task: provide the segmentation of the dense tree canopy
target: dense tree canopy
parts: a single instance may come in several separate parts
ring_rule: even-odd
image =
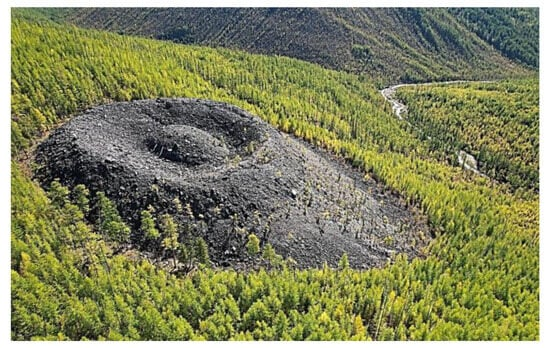
[[[538,68],[539,64],[539,8],[454,8],[449,10],[451,13],[456,15],[458,20],[474,32],[480,37],[491,44],[505,55],[511,59],[532,67]]]
[[[408,109],[407,119],[421,129],[425,137],[431,137],[431,147],[441,150],[456,158],[449,150],[465,150],[475,156],[480,161],[480,169],[491,177],[510,184],[514,189],[539,190],[539,93],[538,78],[498,82],[423,86],[399,89],[398,97],[404,101]]]

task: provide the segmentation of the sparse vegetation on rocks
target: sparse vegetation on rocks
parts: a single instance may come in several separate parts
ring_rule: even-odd
[[[133,228],[132,243],[144,251],[162,251],[175,263],[179,242],[202,237],[211,248],[210,257],[219,265],[231,265],[237,262],[255,262],[246,255],[259,253],[248,248],[249,236],[254,235],[259,246],[269,242],[282,257],[292,257],[300,267],[330,265],[336,267],[341,254],[348,253],[352,267],[368,268],[385,263],[390,252],[402,252],[418,257],[426,241],[417,240],[417,231],[428,228],[420,214],[408,210],[398,196],[387,192],[372,180],[364,180],[346,164],[339,163],[335,158],[296,139],[283,137],[280,132],[245,111],[227,104],[203,100],[183,99],[159,99],[110,104],[91,109],[62,126],[37,148],[37,161],[41,165],[36,175],[46,185],[57,177],[67,186],[85,185],[93,191],[104,191],[116,204],[122,215]],[[403,223],[410,226],[404,234],[395,235]],[[173,229],[172,217],[182,226],[180,233]],[[288,230],[297,230],[296,239],[287,238]],[[159,219],[159,231],[154,225],[152,210]],[[239,158],[231,163],[223,162],[226,157]],[[271,160],[263,160],[267,152]],[[396,243],[387,243],[388,237]]]

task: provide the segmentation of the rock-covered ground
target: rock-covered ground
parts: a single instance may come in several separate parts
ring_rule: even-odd
[[[255,116],[228,104],[196,99],[158,99],[103,105],[87,111],[56,130],[37,150],[37,160],[41,165],[35,175],[45,186],[56,177],[69,187],[83,182],[92,191],[102,190],[116,203],[123,217],[134,227],[133,243],[144,251],[148,248],[138,228],[140,212],[150,205],[159,213],[170,212],[183,224],[190,222],[185,212],[178,213],[173,203],[175,197],[191,206],[197,227],[192,231],[207,241],[211,258],[217,265],[226,266],[254,262],[246,254],[244,247],[249,233],[257,234],[263,244],[270,242],[283,257],[292,257],[300,267],[317,267],[326,262],[335,267],[343,253],[347,253],[352,267],[367,268],[383,265],[394,253],[406,253],[412,257],[420,255],[428,234],[425,219],[413,209],[408,208],[400,198],[371,179],[366,179],[348,165],[326,153],[273,128]],[[182,233],[180,239],[190,237]]]

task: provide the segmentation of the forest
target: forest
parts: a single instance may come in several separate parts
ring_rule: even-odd
[[[509,184],[512,189],[538,190],[539,180],[539,95],[538,78],[531,79],[484,83],[457,84],[452,86],[438,85],[399,89],[397,97],[404,101],[408,109],[407,119],[422,129],[424,137],[431,137],[432,147],[446,152],[464,150],[474,155],[480,163],[480,169],[491,177]]]
[[[330,70],[292,58],[257,55],[226,49],[189,46],[92,30],[12,15],[11,187],[11,340],[539,340],[539,238],[538,153],[538,82],[536,78],[455,87],[403,90],[402,97],[410,97],[410,115],[436,137],[441,123],[454,128],[455,145],[486,153],[487,170],[493,170],[498,181],[476,175],[449,163],[435,146],[413,127],[397,119],[372,82],[351,73]],[[246,273],[210,265],[204,252],[196,252],[197,268],[181,277],[134,256],[123,240],[128,228],[118,215],[116,206],[105,197],[92,197],[85,187],[66,188],[54,182],[45,190],[33,178],[33,149],[46,134],[77,113],[97,104],[158,97],[188,96],[229,102],[249,111],[282,130],[335,153],[395,191],[428,216],[434,239],[426,249],[427,257],[410,260],[400,254],[391,258],[385,267],[359,271],[350,268],[344,255],[338,268],[296,269],[291,263],[278,260],[268,248],[259,251],[252,239],[250,252],[261,252],[273,265]],[[483,131],[500,136],[484,144],[474,133],[461,130],[453,113],[442,114],[460,104],[472,112],[463,122],[474,129],[487,114],[512,108],[504,121],[484,123]],[[168,240],[163,244],[170,249],[171,219],[158,217],[156,225],[144,212],[143,228]],[[529,154],[526,162],[516,161],[518,156],[491,161],[505,151]],[[84,217],[90,208],[103,210],[105,218],[97,223]],[[515,142],[520,124],[533,126]],[[423,112],[434,109],[440,117],[428,118]],[[515,109],[523,116],[517,120],[511,115]],[[412,95],[425,101],[414,104]]]
[[[479,37],[491,43],[491,45],[500,51],[506,56],[514,60],[536,68],[539,66],[539,41],[530,38],[538,36],[538,19],[539,8],[453,8],[448,10],[457,16],[457,19],[467,27],[474,31]]]

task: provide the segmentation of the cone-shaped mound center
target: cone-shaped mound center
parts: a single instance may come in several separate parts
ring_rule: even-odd
[[[162,128],[157,135],[151,135],[146,138],[147,145],[151,152],[160,157],[166,159],[176,162],[180,162],[185,165],[194,166],[209,163],[216,165],[220,165],[231,154],[221,140],[198,128],[182,125],[170,125]]]

